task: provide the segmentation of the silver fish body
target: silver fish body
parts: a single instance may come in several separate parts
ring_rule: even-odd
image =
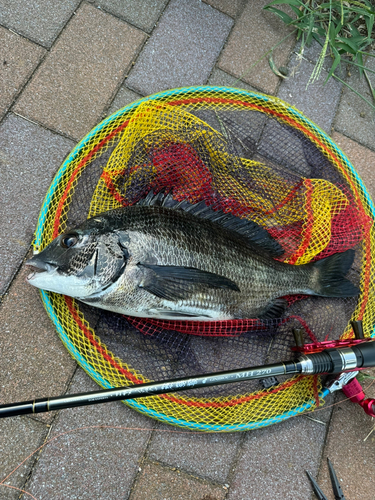
[[[344,277],[351,265],[354,257],[353,250],[337,254],[312,264],[294,266],[274,260],[284,252],[279,244],[262,228],[253,222],[207,208],[203,202],[193,205],[186,202],[178,203],[170,196],[149,194],[142,202],[134,206],[110,211],[88,220],[78,227],[58,237],[39,254],[27,262],[39,271],[29,275],[28,283],[40,288],[71,296],[93,306],[128,315],[152,318],[206,321],[242,318],[271,318],[281,316],[286,306],[283,296],[293,294],[305,294],[335,297],[352,296],[358,294],[358,289]]]

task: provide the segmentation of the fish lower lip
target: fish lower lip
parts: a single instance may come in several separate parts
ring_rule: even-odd
[[[44,269],[36,266],[30,265],[27,266],[30,267],[30,272],[27,277],[27,281],[31,281],[39,275],[45,273],[50,273],[56,270],[56,266],[50,265],[51,264],[46,264]]]
[[[47,271],[39,269],[35,269],[30,273],[28,274],[27,279],[29,281],[36,277],[36,276],[45,272]]]

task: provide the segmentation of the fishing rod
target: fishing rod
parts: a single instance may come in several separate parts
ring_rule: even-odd
[[[375,366],[375,342],[365,340],[361,343],[345,348],[331,348],[315,353],[302,355],[294,361],[289,361],[273,364],[221,372],[164,381],[140,384],[119,388],[48,398],[37,399],[29,401],[0,405],[0,418],[36,413],[46,412],[119,400],[126,400],[175,392],[256,379],[261,379],[283,375],[301,374],[305,375],[326,374],[337,374]]]

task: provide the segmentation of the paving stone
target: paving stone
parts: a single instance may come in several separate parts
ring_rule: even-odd
[[[226,14],[234,18],[240,13],[244,5],[245,0],[203,0],[208,4]]]
[[[0,26],[0,45],[2,49],[0,60],[0,120],[11,104],[13,100],[32,73],[46,51],[43,48]]]
[[[0,23],[13,30],[46,47],[50,47],[55,39],[62,29],[81,0],[60,0],[56,2],[55,0],[38,0],[30,2],[26,2],[23,0],[0,0]]]
[[[0,295],[4,293],[10,281],[20,265],[32,241],[34,231],[43,199],[55,173],[65,157],[74,146],[73,142],[49,131],[18,116],[10,113],[0,126],[0,191],[1,195],[0,210]]]
[[[107,112],[107,116],[112,114],[131,103],[141,98],[142,96],[125,87],[121,87]]]
[[[344,87],[343,93],[335,120],[334,129],[340,132],[375,151],[375,110],[367,103],[347,87]],[[347,83],[374,105],[374,100],[372,99],[369,87],[364,77],[360,78],[358,69],[351,68],[351,76],[347,79]],[[375,71],[375,57],[369,57],[365,64],[370,69]],[[372,84],[373,88],[375,87],[375,74],[368,72],[367,74]],[[375,50],[371,53],[375,56]]]
[[[241,433],[219,434],[189,432],[183,433],[178,433],[168,432],[172,427],[160,424],[154,434],[148,450],[148,457],[153,461],[159,461],[172,467],[180,468],[192,474],[211,479],[218,482],[226,483],[229,471],[232,463],[236,455],[239,442],[241,438]]]
[[[217,68],[215,68],[212,73],[208,81],[208,85],[219,86],[223,86],[227,87],[238,88],[251,91],[256,91],[256,89],[247,84],[235,77]]]
[[[139,467],[139,461],[142,457],[151,432],[154,421],[128,408],[121,401],[104,404],[61,410],[51,434],[51,438],[65,433],[46,447],[34,471],[28,491],[40,500],[55,500],[60,499],[69,500],[84,499],[97,500],[115,500],[128,498],[129,492]],[[99,390],[98,386],[80,369],[75,374],[69,394]],[[122,430],[118,428],[100,428],[100,426],[122,426]],[[84,430],[68,432],[85,426]],[[133,428],[129,430],[123,428]]]
[[[344,394],[340,392],[338,396],[338,403],[334,409],[323,455],[317,482],[329,500],[334,500],[327,464],[327,457],[331,460],[343,491],[345,498],[349,499],[374,500],[375,455],[375,431],[368,435],[374,428],[374,421],[370,416],[366,415],[361,407],[345,399]],[[374,379],[362,385],[367,398],[375,398],[375,390]],[[374,378],[375,370],[371,369],[366,371]]]
[[[197,0],[186,2],[182,0],[172,0],[164,12],[150,39],[140,55],[126,82],[127,86],[143,95],[147,95],[161,90],[188,85],[200,85],[206,82],[233,24],[233,20],[224,14]]]
[[[231,485],[228,500],[264,500],[268,499],[279,500],[306,499],[311,498],[311,488],[305,473],[306,469],[316,476],[326,432],[326,426],[302,417],[293,417],[286,421],[267,428],[251,431],[247,433],[242,455],[239,459]]]
[[[0,496],[2,500],[17,500],[20,496],[20,491],[25,483],[36,456],[31,457],[24,463],[12,475],[11,473],[18,465],[42,444],[47,434],[48,428],[43,424],[27,417],[15,417],[0,420]],[[7,484],[19,489],[9,488],[5,486]],[[3,480],[10,474],[9,479]]]
[[[374,174],[375,168],[375,152],[374,152],[337,132],[333,132],[332,138],[337,145],[341,148],[353,165],[363,181],[367,190],[372,198],[373,202],[375,201],[375,178]]]
[[[327,73],[323,70],[319,78],[316,82],[307,85],[315,65],[304,60],[298,62],[296,56],[293,56],[288,68],[295,68],[295,75],[287,79],[283,80],[278,92],[278,96],[301,111],[310,119],[328,133],[330,133],[332,125],[341,96],[342,84],[331,77],[325,85]]]
[[[222,486],[214,485],[209,483],[189,476],[179,471],[173,471],[158,465],[146,463],[143,467],[137,479],[136,485],[131,495],[129,500],[221,500],[225,498],[226,491]]]
[[[87,132],[98,122],[104,109],[123,79],[127,70],[145,38],[145,34],[110,15],[105,13],[90,5],[83,4],[67,26],[59,39],[26,88],[16,105],[15,110],[22,115],[76,139],[80,139]]]
[[[264,92],[274,94],[280,80],[270,69],[267,56],[254,67],[251,66],[270,49],[290,33],[290,29],[278,18],[273,13],[263,10],[269,0],[254,0],[246,5],[245,9],[236,24],[231,34],[227,45],[222,53],[218,64],[219,68],[237,77],[241,77],[246,82]],[[286,64],[291,50],[295,42],[294,35],[292,35],[273,51],[273,58],[277,68]]]
[[[155,25],[168,0],[94,0],[95,5],[102,7],[111,13],[129,22],[139,28],[147,32],[151,32]]]
[[[24,266],[14,281],[0,308],[0,370],[1,374],[0,393],[0,400],[2,404],[50,396],[59,396],[65,392],[76,367],[76,363],[70,356],[60,340],[56,331],[43,306],[37,289],[26,283],[26,277],[30,271]],[[52,414],[36,414],[34,417],[49,423],[52,419]]]

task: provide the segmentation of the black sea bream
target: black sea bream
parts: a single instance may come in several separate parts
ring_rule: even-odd
[[[253,222],[210,209],[203,202],[193,205],[187,202],[177,202],[170,196],[150,194],[136,205],[110,211],[89,219],[79,226],[59,236],[39,254],[27,262],[35,270],[27,278],[29,283],[39,288],[71,296],[96,307],[127,315],[152,318],[208,321],[242,318],[272,318],[281,316],[287,303],[279,297],[292,294],[305,294],[329,297],[347,297],[357,295],[360,290],[344,277],[353,262],[354,250],[336,254],[311,264],[293,266],[273,259],[283,254],[283,248],[265,230]]]

